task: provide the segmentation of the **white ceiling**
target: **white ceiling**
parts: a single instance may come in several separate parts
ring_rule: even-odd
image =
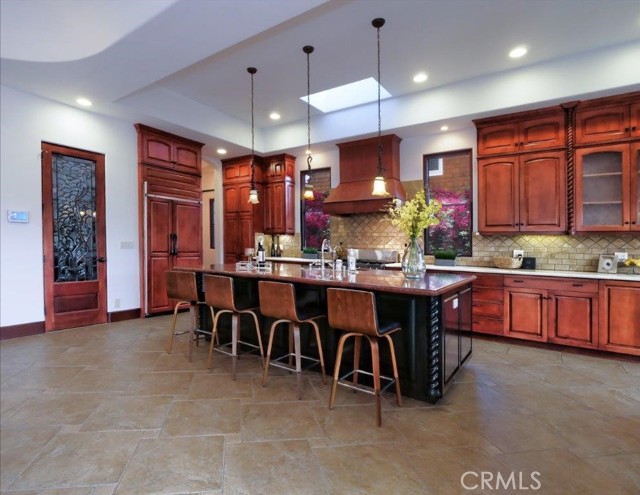
[[[306,144],[306,105],[299,99],[306,94],[306,57],[301,48],[308,43],[316,48],[311,57],[311,90],[315,92],[376,75],[376,33],[370,21],[377,16],[387,19],[381,31],[382,83],[398,103],[451,88],[504,78],[528,68],[543,72],[548,67],[562,67],[564,61],[589,65],[591,54],[601,56],[630,47],[638,53],[637,64],[626,64],[640,90],[640,0],[124,0],[1,0],[1,84],[71,105],[80,94],[95,102],[90,111],[147,124],[206,142],[205,152],[214,157],[217,146],[226,146],[230,156],[245,154],[250,143],[250,78],[245,68],[255,65],[256,149],[260,152],[289,151]],[[315,127],[326,143],[369,134],[377,128],[377,120],[368,107],[327,116],[312,108],[312,141]],[[395,115],[385,124],[385,114],[393,114],[394,102],[383,104],[383,129],[409,136],[434,118]],[[365,115],[360,133],[354,126],[330,133],[321,130],[355,115]],[[466,126],[478,113],[457,109],[448,113],[452,126]],[[510,49],[523,43],[530,51],[523,59],[513,60],[507,56]],[[563,94],[580,94],[580,86],[568,76]],[[420,70],[430,74],[426,83],[415,84],[411,77]],[[602,94],[620,91],[613,82],[596,88]],[[271,111],[278,111],[283,117],[276,123],[267,117]],[[619,83],[629,88],[629,72]],[[537,100],[529,93],[525,99],[529,106]],[[282,141],[279,133],[297,134]]]

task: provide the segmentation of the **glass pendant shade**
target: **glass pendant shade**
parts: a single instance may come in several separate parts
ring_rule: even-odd
[[[315,199],[314,194],[313,185],[309,184],[306,184],[304,190],[303,198],[306,200],[313,200]]]
[[[248,203],[257,204],[259,203],[258,195],[258,191],[255,189],[251,189],[249,193]]]
[[[390,195],[386,189],[386,181],[382,175],[377,175],[374,180],[372,195],[377,196],[385,196]]]

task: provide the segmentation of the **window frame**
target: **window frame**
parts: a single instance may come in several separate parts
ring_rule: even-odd
[[[470,147],[451,151],[423,154],[423,184],[429,201],[431,197],[429,177],[442,177],[445,175],[444,164],[446,158],[451,156],[466,155],[468,158],[469,177],[468,192],[468,203],[447,203],[447,206],[459,204],[468,204],[469,218],[469,225],[467,230],[469,239],[469,252],[459,253],[458,256],[473,257],[473,228],[474,216],[473,193],[473,151]],[[429,236],[431,228],[427,228],[423,234],[423,238],[425,249],[425,254],[433,254],[433,250],[430,245]],[[432,173],[429,170],[429,161],[437,158],[441,160],[438,173]]]

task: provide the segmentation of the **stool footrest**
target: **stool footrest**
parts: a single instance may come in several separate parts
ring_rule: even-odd
[[[365,375],[373,377],[373,373],[361,370],[353,370],[349,372],[338,378],[337,384],[345,387],[372,395],[375,395],[373,388],[366,385],[346,381],[346,379],[356,373]],[[387,390],[391,385],[395,384],[396,380],[393,378],[387,376],[381,375],[379,380],[387,382],[380,390],[381,393]]]
[[[287,363],[282,363],[281,360],[291,357],[295,357],[295,353],[289,353],[277,358],[270,360],[269,364],[279,368],[288,370],[293,372],[297,372],[297,371],[294,365],[290,365]],[[309,369],[315,365],[319,364],[320,360],[309,356],[301,355],[300,357],[301,361],[304,360],[310,361],[314,363],[300,370],[303,371]]]
[[[238,339],[237,344],[243,345],[252,349],[238,354],[240,355],[242,354],[253,353],[255,350],[260,351],[260,347],[258,345],[240,340]],[[218,352],[229,356],[233,356],[232,352],[224,349],[232,346],[232,342],[226,342],[228,343],[221,344],[216,347],[214,346],[214,350]]]

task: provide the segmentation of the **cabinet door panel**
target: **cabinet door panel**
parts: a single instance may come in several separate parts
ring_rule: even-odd
[[[629,217],[628,208],[630,189],[624,177],[628,170],[629,156],[629,145],[623,144],[576,150],[576,230],[581,231],[616,231],[629,230]]]
[[[566,230],[566,158],[564,152],[554,152],[542,154],[524,155],[520,158],[520,231],[553,232],[561,232]]]
[[[224,232],[224,259],[225,263],[234,263],[239,260],[238,256],[240,252],[239,225],[239,219],[237,214],[228,214],[224,216],[223,230]]]
[[[190,147],[177,144],[174,149],[176,164],[176,170],[188,173],[195,173],[200,174],[201,166],[199,152]]]
[[[479,231],[484,232],[518,232],[517,220],[519,216],[518,192],[517,187],[518,182],[517,157],[505,157],[503,158],[478,160],[479,204]]]
[[[499,335],[504,335],[504,324],[502,319],[485,318],[473,316],[472,321],[472,328],[473,332],[486,334]]]
[[[609,141],[626,137],[630,134],[628,133],[629,123],[629,105],[622,105],[590,110],[580,111],[576,112],[576,144],[583,144]]]
[[[520,124],[520,151],[530,151],[538,149],[546,149],[564,147],[566,143],[565,121],[565,117],[563,112],[556,115],[525,121]]]
[[[149,135],[144,135],[142,142],[143,149],[142,152],[142,158],[144,163],[155,165],[168,168],[173,168],[170,143],[157,137]]]
[[[640,137],[640,102],[631,105],[630,112],[630,133],[631,137]]]
[[[223,208],[225,214],[236,213],[239,211],[239,191],[237,186],[223,186]]]
[[[518,131],[516,123],[510,123],[499,125],[489,126],[478,129],[478,154],[482,156],[501,153],[510,153],[516,151],[518,140]]]
[[[631,156],[629,176],[630,190],[630,228],[634,231],[640,231],[640,143],[635,143],[631,145]]]
[[[600,348],[612,351],[640,355],[640,284],[630,284],[626,286],[605,284],[601,297],[601,308],[602,316],[600,326]]]
[[[525,289],[523,290],[517,289],[505,289],[505,335],[530,340],[545,341],[547,337],[547,305],[545,304],[546,290]]]
[[[598,345],[598,294],[590,294],[569,292],[551,293],[549,313],[550,317],[549,321],[548,340],[555,343],[594,348]]]
[[[174,228],[177,235],[177,241],[176,246],[177,252],[175,265],[185,266],[181,259],[197,259],[201,258],[202,242],[202,236],[201,206],[198,204],[174,202]],[[193,263],[187,266],[194,266]],[[187,262],[192,263],[193,261]]]

